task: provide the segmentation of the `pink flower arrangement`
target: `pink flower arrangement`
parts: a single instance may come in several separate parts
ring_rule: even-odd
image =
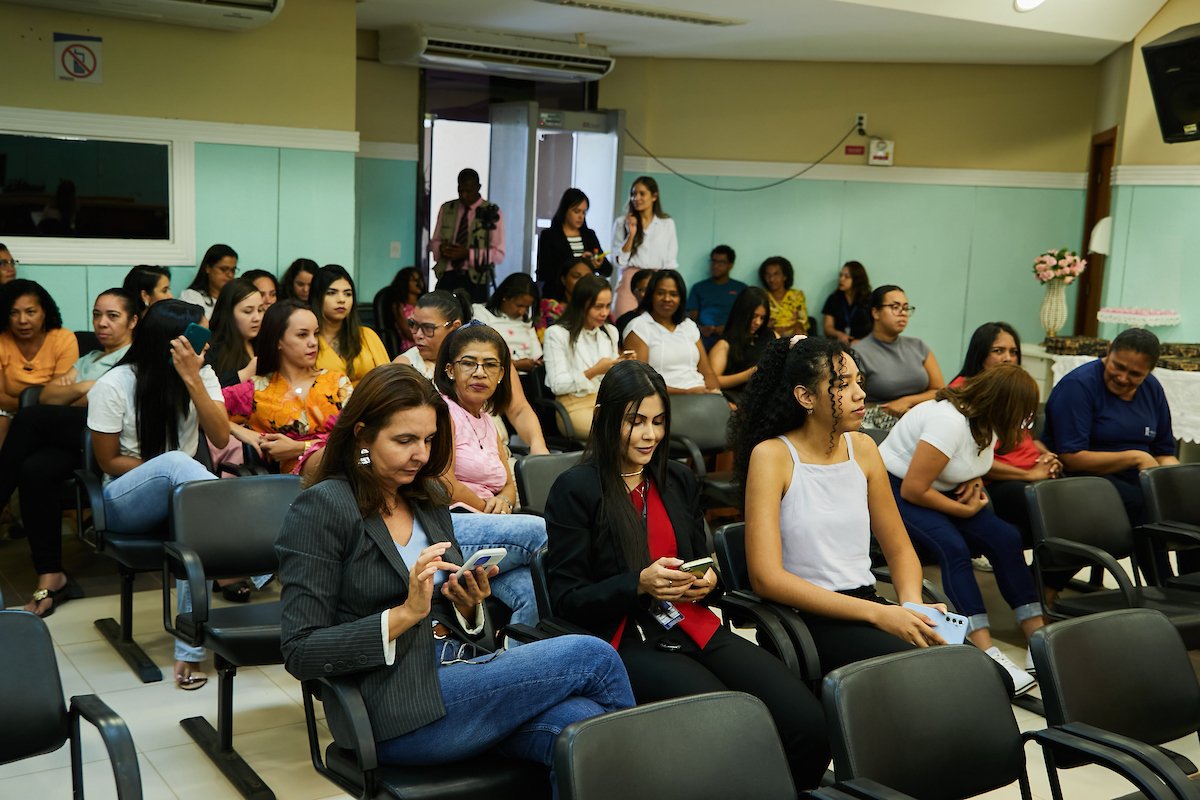
[[[1062,279],[1065,286],[1070,284],[1086,269],[1087,261],[1079,258],[1078,254],[1066,248],[1055,250],[1050,250],[1037,257],[1034,262],[1032,271],[1039,282],[1046,283],[1056,279]]]

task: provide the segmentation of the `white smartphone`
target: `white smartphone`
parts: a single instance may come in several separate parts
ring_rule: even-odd
[[[497,565],[507,556],[507,550],[504,548],[485,548],[474,553],[455,573],[456,578],[461,579],[464,572],[479,567],[489,567],[493,565]]]
[[[704,557],[682,564],[677,568],[679,571],[688,572],[702,579],[709,569],[713,567],[715,561],[710,557]]]
[[[930,618],[935,624],[935,631],[949,644],[960,644],[964,642],[967,631],[968,618],[962,615],[951,613],[944,613],[935,608],[915,603],[907,602],[902,605],[906,608],[921,613]]]

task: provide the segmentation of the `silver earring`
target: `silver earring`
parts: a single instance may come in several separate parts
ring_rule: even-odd
[[[812,408],[807,408],[805,409],[807,414],[810,415],[813,413],[814,409]]]
[[[371,463],[370,453],[367,448],[362,448],[360,451],[360,456],[358,460],[359,464],[363,466],[369,466],[372,462]]]

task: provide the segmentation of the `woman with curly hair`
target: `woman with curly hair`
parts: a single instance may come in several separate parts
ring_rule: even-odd
[[[861,375],[851,350],[838,340],[797,337],[770,342],[731,422],[737,471],[746,491],[746,552],[753,590],[765,598],[799,609],[812,634],[823,672],[870,657],[943,642],[927,616],[887,602],[877,594],[871,569],[870,542],[873,531],[889,565],[900,602],[921,603],[922,570],[890,491],[887,471],[872,438],[858,432],[865,406]]]

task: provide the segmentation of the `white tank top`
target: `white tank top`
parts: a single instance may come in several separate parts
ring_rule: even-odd
[[[844,433],[848,454],[847,461],[826,465],[814,465],[801,462],[797,451],[784,435],[779,437],[787,447],[793,462],[792,478],[780,506],[780,524],[784,569],[818,586],[835,592],[873,585],[875,581],[870,571],[870,515],[867,500],[867,482],[865,474],[856,462],[850,434]]]

